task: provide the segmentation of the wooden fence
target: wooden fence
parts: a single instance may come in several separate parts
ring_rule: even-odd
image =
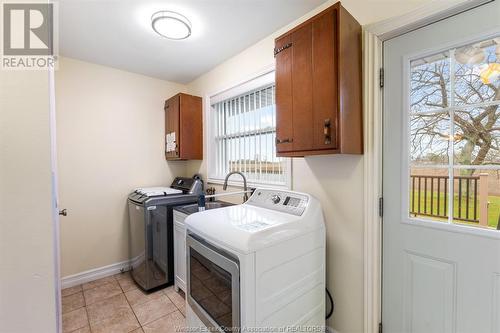
[[[454,186],[453,219],[458,221],[469,222],[474,222],[486,227],[488,224],[488,173],[482,173],[477,176],[454,176]],[[424,216],[448,219],[449,193],[449,177],[437,175],[410,175],[410,214],[414,216]]]

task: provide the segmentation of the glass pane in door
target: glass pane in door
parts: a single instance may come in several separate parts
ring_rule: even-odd
[[[460,168],[454,170],[453,223],[458,224],[476,227],[496,230],[500,229],[499,220],[500,222],[500,169],[495,169]]]
[[[500,100],[500,94],[499,90],[500,84],[500,36],[496,36],[467,45],[459,47],[454,50],[455,67],[454,78],[455,76],[454,88],[455,105],[459,106],[466,105],[486,104]]]
[[[413,218],[432,220],[436,222],[448,222],[449,201],[448,203],[449,183],[448,169],[444,168],[412,167],[410,171],[409,216]]]
[[[411,61],[410,68],[410,109],[411,113],[435,112],[449,107],[450,83],[450,64],[448,52],[442,52],[433,55],[424,57]]]

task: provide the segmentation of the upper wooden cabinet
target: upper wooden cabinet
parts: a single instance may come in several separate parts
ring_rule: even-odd
[[[332,6],[279,37],[275,41],[276,75],[276,137],[277,155],[295,157],[311,155],[340,153],[347,154],[363,154],[362,124],[361,65],[361,25],[337,2]]]
[[[194,96],[182,93],[180,93],[165,101],[165,152],[167,160],[176,160],[203,159],[202,122],[202,101],[201,97]]]

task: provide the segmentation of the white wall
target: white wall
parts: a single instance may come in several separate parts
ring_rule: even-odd
[[[320,156],[292,159],[292,190],[302,191],[312,194],[321,201],[326,219],[327,233],[327,286],[333,294],[335,305],[335,312],[328,324],[341,333],[358,333],[363,331],[363,156],[338,155],[340,156]],[[191,93],[206,97],[220,90],[225,89],[245,80],[266,67],[274,63],[273,52],[275,38],[296,25],[336,2],[328,2],[262,40],[193,81],[188,86]],[[404,13],[427,1],[364,1],[346,0],[341,2],[362,25]],[[207,173],[206,158],[203,162],[189,161],[189,173],[201,172],[206,178]],[[222,191],[220,186],[216,186],[218,192]],[[208,143],[205,138],[205,152]]]
[[[128,215],[126,201],[128,193],[135,188],[148,186],[169,185],[174,176],[185,175],[186,162],[166,162],[164,155],[164,101],[172,95],[187,90],[185,86],[111,68],[62,57],[56,77],[57,137],[60,207],[68,209],[68,216],[61,219],[61,233],[62,277],[123,261],[128,258]]]
[[[54,227],[52,217],[53,202],[52,191],[49,102],[49,86],[48,73],[44,71],[8,71],[0,70],[0,332],[19,333],[56,333],[56,278],[55,274]]]

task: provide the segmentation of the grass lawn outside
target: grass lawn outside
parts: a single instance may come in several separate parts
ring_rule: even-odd
[[[488,226],[495,229],[497,228],[498,219],[500,214],[500,196],[488,196]],[[432,194],[433,208],[433,214],[437,214],[438,195],[439,195],[440,205],[440,215],[445,215],[445,211],[447,214],[447,208],[444,207],[444,193],[427,191],[427,206],[426,213],[430,215],[431,209],[431,196]],[[454,217],[458,217],[459,206],[458,203],[458,194],[454,194]],[[466,204],[465,195],[463,195],[461,205],[461,216],[462,218],[466,217]],[[471,194],[469,201],[469,218],[473,220],[474,210],[474,205]],[[424,212],[425,197],[422,191],[420,198],[420,202],[421,212]],[[459,220],[455,220],[456,223],[471,225],[478,225],[478,222],[468,222]],[[446,221],[446,219],[442,218],[427,216],[423,217],[440,221]],[[416,191],[415,195],[417,200],[415,203],[414,210],[418,212],[418,194]],[[477,219],[480,219],[479,202],[477,202]],[[410,210],[411,210],[413,202],[412,198],[410,198]]]

